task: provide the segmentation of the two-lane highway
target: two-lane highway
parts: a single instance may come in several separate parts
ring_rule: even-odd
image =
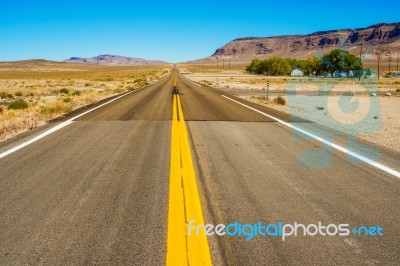
[[[37,141],[0,159],[0,265],[40,264],[49,265],[74,264],[163,265],[167,259],[171,214],[170,188],[173,175],[172,166],[188,168],[171,155],[174,144],[181,153],[185,138],[174,138],[174,132],[183,132],[189,142],[195,171],[194,176],[205,224],[250,223],[282,223],[322,224],[379,225],[384,228],[384,236],[371,237],[359,236],[305,236],[289,237],[284,241],[279,237],[257,236],[248,242],[244,236],[209,236],[207,241],[212,262],[216,265],[338,265],[352,265],[367,264],[396,265],[400,259],[400,179],[370,165],[349,163],[346,154],[324,147],[325,153],[333,153],[333,167],[324,169],[304,168],[299,166],[298,160],[303,151],[321,148],[321,143],[313,140],[297,141],[289,128],[273,119],[221,96],[233,97],[218,90],[190,82],[176,72],[176,85],[180,92],[179,99],[185,121],[174,131],[173,120],[175,106],[172,93],[174,74],[158,83],[120,98],[104,106],[75,119],[72,123]],[[0,154],[32,138],[40,131],[0,146]],[[383,151],[383,162],[399,169],[396,153]],[[289,117],[245,101],[239,101],[288,122]],[[292,124],[314,127],[305,121],[295,120]],[[185,211],[187,222],[192,219]]]

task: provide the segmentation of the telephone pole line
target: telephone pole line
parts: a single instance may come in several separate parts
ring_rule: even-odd
[[[391,77],[391,67],[392,55],[391,51],[388,51],[386,55],[388,57],[387,61],[388,59],[389,65],[389,77]]]
[[[360,54],[359,58],[360,62],[360,66],[361,66],[362,60],[362,51],[363,45],[362,43],[358,45],[360,45]],[[359,82],[363,73],[363,69],[361,69],[359,75]]]
[[[380,49],[378,50],[376,50],[375,53],[377,57],[378,61],[378,79],[380,79],[380,61],[382,54],[381,55],[382,51]]]

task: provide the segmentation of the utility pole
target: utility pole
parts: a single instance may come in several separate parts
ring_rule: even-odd
[[[267,80],[267,104],[269,101],[269,80]]]
[[[389,77],[391,77],[391,66],[392,56],[391,51],[388,51],[386,55],[388,57],[389,67]]]
[[[362,52],[363,44],[362,43],[358,45],[360,45],[360,65],[361,67],[361,63],[362,61],[361,62],[362,58]],[[363,69],[361,69],[359,75],[359,82],[363,73]]]
[[[377,57],[378,61],[378,79],[380,79],[380,60],[382,51],[380,49],[375,52],[375,53]]]

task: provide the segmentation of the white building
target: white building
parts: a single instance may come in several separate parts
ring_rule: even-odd
[[[298,68],[294,68],[291,72],[291,76],[304,76],[304,72],[300,69]]]

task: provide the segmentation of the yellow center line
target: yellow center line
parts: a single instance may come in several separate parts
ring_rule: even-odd
[[[172,122],[171,145],[170,185],[169,198],[168,226],[167,247],[167,256],[166,265],[212,265],[209,247],[207,237],[201,229],[200,234],[196,235],[193,231],[189,237],[187,227],[189,220],[195,219],[197,224],[204,224],[201,205],[195,174],[188,137],[179,95],[174,95],[173,104],[173,117]],[[174,79],[174,86],[176,81]]]

